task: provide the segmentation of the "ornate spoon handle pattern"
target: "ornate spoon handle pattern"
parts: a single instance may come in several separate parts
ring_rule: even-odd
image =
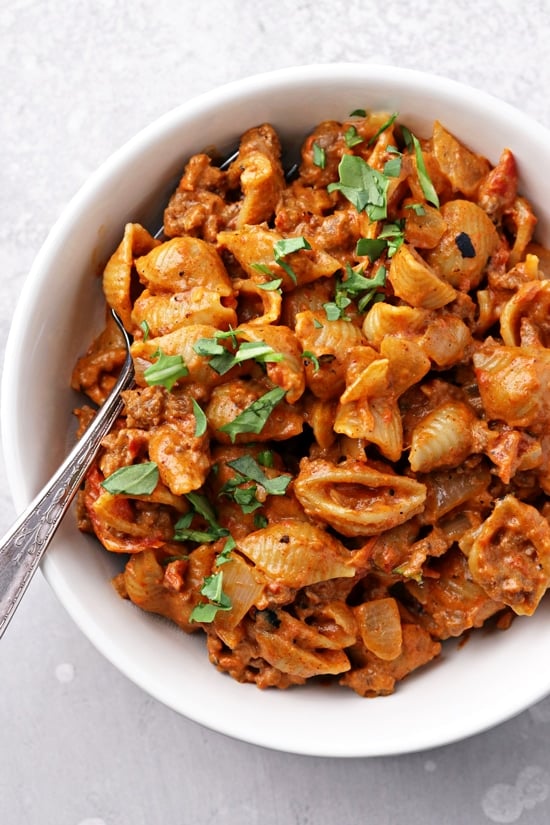
[[[122,410],[123,404],[120,393],[131,386],[134,380],[133,362],[129,351],[130,341],[116,313],[111,311],[123,335],[127,349],[127,355],[119,377],[109,396],[80,440],[51,479],[33,500],[0,542],[0,637],[2,636],[57,529],[99,448],[101,442]]]

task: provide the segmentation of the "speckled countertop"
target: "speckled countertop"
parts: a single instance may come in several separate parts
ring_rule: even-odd
[[[382,0],[205,0],[195,3],[188,0],[74,0],[4,0],[0,5],[1,172],[0,201],[0,345],[2,352],[22,282],[53,221],[86,178],[109,154],[155,117],[183,101],[222,82],[272,68],[313,62],[364,61],[418,68],[461,80],[505,99],[550,127],[550,3],[546,0],[442,0],[417,0],[413,3]],[[513,823],[536,825],[550,821],[550,697],[500,727],[453,746],[401,757],[359,760],[314,759],[272,752],[225,738],[180,717],[148,697],[104,660],[74,625],[39,574],[0,645],[0,824],[5,825],[155,825],[162,823],[249,825],[311,825]],[[0,468],[0,528],[7,528],[14,515],[2,464]]]

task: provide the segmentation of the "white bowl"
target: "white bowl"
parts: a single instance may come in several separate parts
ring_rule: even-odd
[[[529,197],[539,218],[538,239],[550,244],[550,204],[544,170],[550,169],[550,134],[522,113],[487,95],[442,78],[385,66],[349,64],[292,68],[249,78],[212,91],[173,110],[136,136],[93,175],[54,226],[25,284],[9,336],[3,382],[3,444],[15,507],[23,509],[60,462],[73,438],[72,411],[77,399],[69,387],[71,368],[99,327],[104,313],[98,270],[118,243],[126,220],[137,220],[156,228],[163,204],[188,155],[213,145],[224,155],[247,128],[268,120],[278,129],[285,144],[294,145],[320,120],[345,118],[355,108],[394,111],[420,135],[429,135],[434,118],[495,164],[503,147],[511,147],[519,164],[521,192]],[[550,604],[546,601],[533,618],[516,620],[508,632],[489,634],[479,631],[461,649],[456,641],[445,644],[441,659],[403,681],[393,696],[368,700],[342,688],[306,687],[282,691],[260,691],[254,685],[240,685],[210,666],[201,633],[191,637],[119,598],[109,582],[118,562],[92,539],[79,533],[72,515],[67,516],[41,568],[51,586],[82,631],[104,655],[128,677],[160,701],[197,722],[241,740],[289,752],[323,756],[365,756],[404,753],[442,745],[482,731],[522,711],[550,691]]]

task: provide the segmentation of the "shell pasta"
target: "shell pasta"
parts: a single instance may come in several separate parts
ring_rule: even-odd
[[[226,168],[218,168],[207,154],[191,156],[165,210],[163,235],[155,238],[139,223],[129,223],[103,272],[105,303],[117,311],[131,337],[136,386],[123,394],[124,410],[102,445],[78,497],[78,525],[119,556],[122,566],[113,583],[119,594],[144,610],[164,616],[188,633],[203,631],[211,663],[236,680],[285,689],[320,676],[368,697],[390,694],[407,675],[441,656],[442,642],[487,624],[505,630],[516,615],[532,615],[550,585],[550,411],[549,252],[533,240],[537,216],[520,190],[513,150],[505,148],[495,166],[436,122],[430,135],[415,135],[396,114],[358,111],[342,122],[329,120],[317,125],[303,141],[298,169],[285,177],[278,134],[269,123],[252,128],[241,137],[238,154]],[[123,341],[111,318],[74,367],[72,386],[98,406],[106,399],[124,359]],[[75,410],[82,433],[96,412],[87,402]]]

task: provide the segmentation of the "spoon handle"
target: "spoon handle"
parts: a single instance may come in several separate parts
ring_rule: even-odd
[[[133,363],[129,352],[117,381],[107,399],[82,437],[54,475],[17,520],[0,542],[0,637],[2,636],[43,556],[98,450],[102,439],[109,431],[124,406],[120,393],[132,385],[134,378]]]

